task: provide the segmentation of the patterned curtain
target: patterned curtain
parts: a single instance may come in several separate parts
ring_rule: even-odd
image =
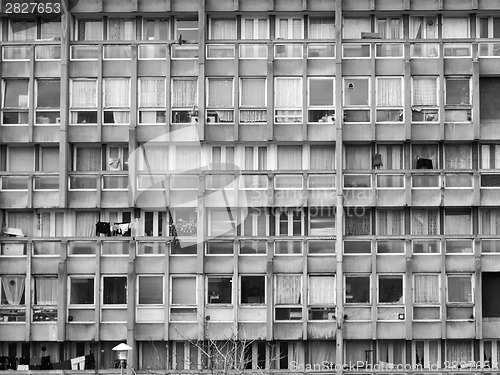
[[[301,304],[301,295],[302,287],[301,276],[295,275],[291,276],[283,275],[276,275],[276,287],[275,291],[276,301],[276,305]]]
[[[445,169],[467,169],[471,168],[472,163],[471,156],[471,145],[445,145]]]
[[[425,304],[439,303],[439,275],[418,275],[418,274],[414,276],[414,302],[417,303],[427,303]]]
[[[145,79],[140,79],[140,107],[145,108],[160,108],[166,106],[165,95],[165,80],[163,79],[143,78]]]
[[[335,304],[335,277],[331,276],[311,276],[309,279],[309,305],[316,305]]]
[[[302,78],[276,78],[275,83],[275,108],[277,109],[282,108],[286,109],[297,108],[302,108]]]
[[[377,220],[377,234],[382,235],[403,235],[405,229],[404,222],[404,212],[401,210],[396,209],[392,210],[379,210],[377,213],[378,222]]]
[[[93,79],[91,80],[75,80],[71,81],[72,92],[71,93],[71,108],[93,108],[97,107],[97,81]]]
[[[309,39],[335,39],[335,27],[333,18],[309,18]]]
[[[458,363],[463,362],[472,361],[472,342],[469,340],[446,340],[446,361],[452,362],[457,361]]]
[[[382,107],[402,107],[403,103],[402,102],[403,98],[402,91],[402,78],[383,78],[379,77],[377,80],[377,106]]]
[[[134,28],[133,29],[134,24],[134,20],[128,19],[122,19],[110,18],[108,21],[108,40],[131,40],[135,39],[133,34]]]
[[[420,210],[412,210],[412,235],[437,235],[439,227],[439,214],[438,210],[432,209],[427,210],[424,209]]]
[[[215,108],[233,108],[233,79],[217,79],[213,78],[208,80],[208,107]]]
[[[236,19],[213,19],[213,17],[210,21],[210,39],[215,40],[220,39],[218,40],[229,39],[236,39]]]
[[[130,83],[129,79],[116,78],[105,78],[103,84],[104,82],[104,107],[109,108],[125,108],[130,106]]]
[[[172,108],[188,108],[192,107],[197,104],[197,80],[193,79],[174,79],[172,82]]]
[[[413,82],[412,93],[412,105],[417,106],[435,106],[438,104],[437,97],[437,87],[438,77],[413,77],[412,84]]]

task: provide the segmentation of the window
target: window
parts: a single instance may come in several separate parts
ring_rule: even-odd
[[[276,18],[276,39],[303,39],[303,20],[300,18]]]
[[[496,77],[480,77],[479,80],[480,102],[480,115],[481,121],[486,120],[491,120],[500,119],[500,107],[498,104],[498,99],[497,94],[500,89],[500,78]]]
[[[281,210],[277,210],[275,214],[276,216],[276,235],[281,236],[299,236],[303,235],[303,211],[300,209],[285,209]]]
[[[170,235],[173,236],[173,235],[182,237],[187,236],[196,236],[197,232],[197,212],[195,208],[189,209],[176,209],[173,211],[171,211],[171,231]],[[175,233],[171,232],[175,231]]]
[[[171,282],[172,280],[171,291],[171,305],[196,305],[197,301],[196,294],[196,277],[192,276],[173,276]]]
[[[373,162],[373,167],[380,169],[389,170],[398,170],[404,168],[404,158],[403,145],[393,144],[384,145],[378,144],[376,148],[378,155],[380,155],[380,163],[376,163],[375,156]]]
[[[35,169],[35,165],[34,160],[35,160],[33,147],[10,147],[10,145],[7,149],[7,171],[32,171]]]
[[[309,276],[308,287],[308,292],[309,320],[334,320],[333,316],[335,312],[335,276]]]
[[[8,30],[8,41],[34,41],[37,37],[37,24],[36,20],[11,19],[8,25],[9,29]]]
[[[117,41],[122,40],[135,40],[135,19],[111,18],[109,18],[107,27],[108,39],[109,40]]]
[[[2,104],[3,113],[2,120],[2,125],[9,125],[28,124],[28,112],[29,100],[28,79],[7,79],[3,81]]]
[[[498,291],[500,287],[500,272],[482,272],[481,276],[482,278],[481,282],[482,288],[481,296],[482,302],[482,316],[487,318],[489,317],[496,318],[500,317],[500,305],[497,297],[496,296]]]
[[[370,102],[370,78],[344,78],[344,104],[347,108],[344,112],[345,122],[370,122],[370,112],[369,108]]]
[[[103,21],[99,19],[98,20],[86,19],[79,19],[75,22],[76,30],[76,40],[103,40]]]
[[[412,120],[416,122],[435,122],[439,120],[438,99],[438,77],[412,77]]]
[[[414,284],[413,289],[414,293],[413,300],[416,305],[435,305],[440,303],[440,282],[438,274],[414,274]]]
[[[269,235],[269,216],[265,208],[248,208],[248,210],[245,217],[242,217],[243,224],[241,227],[242,232],[241,235],[244,236],[256,236],[265,237]],[[245,214],[245,212],[241,213]]]
[[[349,18],[343,18],[343,39],[362,39],[363,34],[371,32],[371,22],[369,17]]]
[[[376,122],[402,122],[404,118],[403,101],[403,81],[401,77],[376,77],[377,87],[377,113]]]
[[[500,209],[496,208],[482,208],[479,213],[480,217],[481,226],[480,227],[480,234],[489,235],[496,235],[500,234]]]
[[[147,40],[151,41],[156,40],[166,40],[170,39],[169,36],[169,23],[168,19],[154,18],[148,19],[147,17],[143,21],[143,40]]]
[[[267,123],[267,113],[266,109],[267,105],[267,101],[266,78],[240,78],[240,123]]]
[[[155,211],[143,211],[141,212],[144,222],[144,235],[147,236],[154,236],[154,237],[158,236],[160,237],[167,234],[165,229],[167,221],[165,212]]]
[[[209,227],[209,232],[211,236],[232,236],[236,235],[236,224],[237,214],[236,210],[232,210],[228,208],[227,210],[213,210],[209,211],[209,216],[210,220]]]
[[[427,145],[423,144],[413,144],[412,147],[412,169],[439,169],[438,156],[438,144],[431,144]]]
[[[160,305],[164,303],[163,291],[163,287],[164,281],[163,276],[155,275],[138,275],[138,305]]]
[[[318,170],[335,171],[335,145],[319,145],[317,146],[310,146],[310,170]]]
[[[236,19],[210,18],[209,27],[209,39],[214,40],[236,39]]]
[[[234,150],[234,146],[211,146],[211,169],[216,170],[235,170]]]
[[[345,211],[345,235],[371,235],[371,210],[363,207],[357,207],[355,208],[347,208]]]
[[[103,305],[123,305],[127,303],[127,276],[103,276],[103,288],[102,301]]]
[[[376,212],[376,233],[379,235],[405,235],[405,215],[403,210],[399,209],[378,209]]]
[[[345,359],[344,363],[353,365],[357,368],[361,369],[369,366],[373,364],[373,355],[372,340],[345,340],[344,353]]]
[[[471,98],[470,85],[470,78],[454,78],[446,77],[445,80],[445,104],[450,106],[451,105],[470,105],[471,103],[470,96]]]
[[[42,237],[60,237],[65,235],[64,228],[64,213],[56,211],[40,211],[37,216],[39,226],[38,231],[35,235]],[[60,249],[54,249],[57,255]]]
[[[335,219],[336,213],[334,209],[330,207],[310,207],[309,210],[309,235],[314,236],[335,236]]]
[[[192,169],[196,169],[200,168],[201,162],[201,148],[198,144],[198,146],[175,146],[175,169],[179,171],[187,171]]]
[[[33,293],[34,298],[33,303],[33,322],[44,321],[57,321],[57,310],[58,302],[57,298],[58,292],[58,283],[57,276],[34,276],[33,279]]]
[[[245,164],[245,170],[256,170],[263,171],[268,169],[267,162],[267,147],[263,146],[245,146],[244,150]]]
[[[470,38],[470,34],[469,19],[466,17],[443,17],[442,24],[443,38],[451,38],[455,39],[464,38]]]
[[[308,80],[309,87],[308,88],[308,123],[335,123],[335,112],[332,108],[334,107],[334,77],[315,78],[311,77]]]
[[[377,355],[379,363],[385,367],[385,368],[389,368],[390,365],[406,365],[405,350],[405,340],[377,340]]]
[[[165,80],[161,78],[139,78],[139,124],[166,124],[166,95]]]
[[[370,145],[350,145],[346,144],[344,149],[345,155],[344,168],[350,170],[364,170],[372,168],[371,159],[371,155],[372,153]]]
[[[415,39],[436,39],[438,36],[438,25],[436,16],[430,16],[426,17],[410,17],[410,38]]]
[[[345,275],[345,296],[344,296],[346,304],[366,304],[370,303],[371,299],[370,297],[371,293],[370,279],[370,275]]]
[[[432,368],[441,368],[441,363],[440,356],[441,358],[440,342],[437,340],[413,340],[412,343],[413,353],[412,357],[413,365],[419,368],[429,369]]]
[[[335,29],[334,18],[321,18],[309,17],[309,30],[308,39],[328,39],[330,40],[335,38]]]
[[[480,147],[480,169],[500,169],[500,145],[490,144],[483,145],[478,146]]]
[[[207,293],[208,291],[207,300],[207,304],[232,304],[232,277],[228,276],[219,277],[213,276],[207,276]]]
[[[412,222],[411,235],[439,235],[439,213],[438,209],[413,209],[411,213],[412,218]]]
[[[241,35],[242,39],[269,39],[269,34],[268,19],[266,18],[241,18]]]
[[[464,340],[448,339],[445,341],[446,345],[446,356],[445,360],[449,363],[458,363],[456,364],[466,363],[473,360],[473,356],[472,347],[473,345],[472,340]]]
[[[278,146],[277,154],[278,162],[278,170],[298,170],[302,169],[302,146]]]
[[[73,164],[73,170],[85,172],[90,171],[101,171],[101,149],[97,147],[85,147],[75,146],[73,150],[74,157]]]
[[[472,234],[472,220],[471,213],[469,209],[445,209],[444,230],[444,234]]]
[[[448,283],[447,286],[447,303],[473,303],[472,275],[462,274],[456,274],[454,275],[448,275],[447,278]]]
[[[182,45],[172,45],[172,58],[188,59],[197,58],[198,54],[198,47],[197,45],[199,36],[198,27],[198,19],[176,19],[174,24],[175,30],[175,39],[184,41]]]
[[[106,170],[113,171],[119,171],[128,170],[128,161],[129,155],[127,146],[112,146],[108,145],[106,148],[107,161]]]
[[[208,90],[207,101],[207,121],[209,124],[224,123],[230,123],[234,122],[234,98],[233,100],[234,83],[232,78],[208,78],[207,81]]]
[[[470,169],[472,165],[471,154],[472,146],[467,144],[465,145],[448,144],[444,144],[445,160],[445,169]]]
[[[402,34],[402,28],[403,24],[401,19],[396,17],[377,17],[375,25],[376,27],[376,31],[381,39],[401,39],[403,35]]]
[[[59,111],[60,103],[60,79],[44,79],[42,80],[37,80],[36,93],[36,113],[35,115],[36,119],[35,123],[40,125],[45,124],[58,124],[60,121],[60,115]]]
[[[404,302],[403,293],[404,289],[403,284],[403,275],[379,275],[378,278],[379,285],[378,286],[378,303],[386,303],[403,304]]]
[[[197,123],[198,121],[197,100],[198,94],[197,79],[172,78],[172,123]]]
[[[478,34],[480,38],[500,38],[500,18],[496,17],[479,17],[479,32]]]
[[[74,276],[69,276],[70,290],[70,294],[69,301],[70,305],[92,305],[95,303],[94,296],[94,277]]]
[[[302,275],[275,275],[275,320],[302,320],[302,314],[301,299],[302,297]]]
[[[70,81],[71,92],[70,101],[70,124],[97,124],[97,79],[74,79]]]
[[[103,110],[104,108],[103,117],[103,123],[108,124],[126,124],[130,122],[130,80],[127,78],[103,78]]]
[[[25,282],[25,276],[19,276],[3,275],[0,278],[1,285],[0,286],[0,316],[5,323],[5,321],[16,322],[26,322],[25,299],[25,291],[26,287]]]
[[[241,298],[240,302],[242,305],[251,304],[266,304],[266,287],[265,282],[266,278],[265,275],[247,275],[240,275],[240,294]]]
[[[302,123],[302,78],[280,77],[275,79],[274,95],[275,115],[275,123]]]

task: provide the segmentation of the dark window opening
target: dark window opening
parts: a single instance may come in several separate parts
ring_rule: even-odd
[[[261,304],[265,303],[265,276],[241,276],[241,304]]]
[[[498,298],[498,290],[500,290],[500,272],[483,272],[482,275],[482,305],[483,317],[500,317],[500,301]]]

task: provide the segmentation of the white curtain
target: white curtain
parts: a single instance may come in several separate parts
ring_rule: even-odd
[[[437,235],[439,227],[439,211],[435,209],[431,209],[427,210],[423,209],[421,210],[412,210],[412,235]]]
[[[37,30],[36,21],[16,20],[10,20],[10,27],[8,35],[8,41],[31,41],[36,39],[37,35]]]
[[[281,18],[276,21],[277,23],[277,33],[276,38],[287,39],[300,39],[302,36],[302,19],[296,18]]]
[[[276,275],[276,290],[275,288],[276,304],[278,305],[301,304],[301,293],[302,289],[301,276],[295,275],[290,276],[286,275]]]
[[[221,40],[224,39],[236,39],[236,19],[216,19],[212,18],[210,21],[210,39],[216,40],[217,39]]]
[[[92,237],[96,235],[96,224],[99,220],[99,212],[76,212],[75,221],[76,221],[75,226],[75,237]]]
[[[378,360],[382,362],[393,364],[401,364],[405,363],[405,359],[403,358],[405,343],[403,340],[377,340],[377,352]]]
[[[399,209],[392,210],[377,210],[377,234],[382,235],[403,235],[405,230],[404,222],[404,212]]]
[[[97,171],[101,170],[101,148],[77,148],[75,152],[76,152],[76,160],[75,171]]]
[[[8,214],[7,226],[14,228],[20,228],[25,236],[29,237],[33,236],[33,213],[31,212],[13,211],[9,211]]]
[[[446,340],[446,361],[450,362],[450,363],[455,361],[459,363],[462,362],[467,362],[472,360],[472,342],[469,340]]]
[[[38,277],[34,279],[35,283],[35,305],[57,305],[57,296],[58,292],[57,283],[57,278],[44,278]]]
[[[310,151],[310,169],[313,170],[330,170],[330,171],[335,169],[335,146],[311,146]]]
[[[379,34],[382,39],[397,39],[401,38],[401,26],[400,28],[401,23],[399,18],[377,18],[377,30]]]
[[[471,168],[472,163],[471,156],[471,145],[445,145],[445,169],[467,169]]]
[[[213,78],[208,80],[208,107],[215,108],[233,108],[233,79],[217,79]]]
[[[95,108],[97,105],[97,81],[93,79],[91,80],[72,80],[71,83],[72,90],[71,95],[71,108]]]
[[[172,108],[188,108],[192,107],[197,104],[197,80],[193,79],[173,79],[172,82]]]
[[[302,169],[302,146],[278,146],[278,170],[298,170]]]
[[[140,88],[140,107],[145,108],[160,108],[166,106],[165,95],[165,79],[143,78],[139,80]]]
[[[24,295],[25,289],[25,276],[4,276],[1,278],[2,284],[2,288],[5,296],[9,305],[20,305]]]
[[[480,214],[481,216],[481,234],[490,235],[496,235],[500,234],[500,209],[496,208],[490,209],[482,209]]]
[[[358,145],[356,146],[351,146],[347,145],[345,148],[345,169],[357,170],[366,169],[372,169],[371,160],[371,148],[369,145],[365,146]]]
[[[131,40],[135,39],[133,34],[134,28],[133,28],[135,20],[131,19],[111,18],[108,21],[108,40]]]
[[[361,32],[371,32],[371,25],[370,18],[366,17],[364,18],[344,18],[343,23],[343,35],[345,39],[361,39]]]
[[[428,304],[439,303],[439,296],[440,292],[439,287],[439,275],[422,275],[416,274],[414,277],[414,303],[423,303]]]
[[[201,164],[201,151],[199,146],[176,146],[176,170],[188,170],[200,168]]]
[[[371,234],[371,213],[369,209],[359,210],[352,210],[352,212],[348,208],[345,217],[345,235],[367,235]]]
[[[284,109],[293,108],[302,108],[302,78],[275,78],[275,108],[286,108]]]
[[[335,39],[335,26],[333,18],[309,18],[309,39]]]
[[[382,163],[379,169],[385,169],[389,170],[396,169],[403,169],[403,149],[402,145],[378,145],[377,148],[378,153],[381,155]]]
[[[242,26],[242,39],[268,39],[268,20],[264,18],[265,19],[244,19],[244,22]]]
[[[443,17],[443,38],[469,38],[470,33],[469,32],[469,25],[468,18],[464,17]]]
[[[315,341],[307,340],[307,363],[311,366],[318,365],[322,365],[326,363],[330,364],[334,364],[336,361],[336,346],[334,341]]]
[[[495,169],[500,168],[500,145],[481,145],[481,169]]]
[[[410,37],[413,39],[433,39],[437,38],[437,17],[412,17],[411,20],[412,28]]]
[[[309,281],[309,305],[329,305],[335,303],[335,277],[331,276],[310,276]]]
[[[106,78],[103,83],[104,85],[104,107],[124,108],[130,106],[130,85],[129,87],[130,79],[114,78]]]
[[[438,77],[413,77],[412,82],[412,105],[417,106],[436,106],[438,102],[437,97],[437,87]]]
[[[386,78],[378,77],[377,80],[377,106],[384,107],[402,107],[402,102],[403,98],[402,91],[402,78]]]
[[[96,20],[98,21],[90,20],[79,20],[78,25],[79,29],[78,31],[79,37],[78,35],[78,40],[103,40],[103,27],[102,20]]]
[[[368,361],[368,363],[371,363],[372,355],[371,357],[372,351],[372,346],[371,341],[367,340],[345,340],[345,363],[348,365],[354,365],[355,367],[357,361]]]

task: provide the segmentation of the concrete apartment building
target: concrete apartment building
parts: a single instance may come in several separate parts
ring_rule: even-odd
[[[216,358],[230,352],[222,347],[230,341],[240,349],[239,371],[370,373],[378,365],[382,371],[404,373],[414,368],[436,372],[457,368],[470,373],[498,367],[500,355],[500,2],[489,0],[81,0],[58,20],[7,14],[5,3],[1,20],[0,220],[2,231],[0,251],[0,369],[39,370],[79,368],[102,374],[118,364],[112,348],[123,341],[133,348],[128,355],[128,370],[198,371],[216,366]]]

